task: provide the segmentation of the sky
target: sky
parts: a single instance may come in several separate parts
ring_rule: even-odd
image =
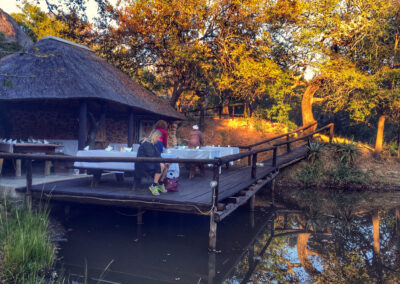
[[[4,10],[8,14],[21,12],[19,11],[21,10],[17,7],[22,4],[22,0],[0,0],[0,8]],[[88,0],[88,3],[86,12],[89,20],[94,18],[96,16],[97,12],[96,4],[94,0]],[[44,11],[47,11],[47,7],[44,1],[40,1],[39,7]],[[116,1],[110,1],[112,2],[110,3],[114,2]]]

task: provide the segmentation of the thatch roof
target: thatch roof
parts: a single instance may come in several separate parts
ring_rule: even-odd
[[[25,34],[12,17],[10,16],[1,9],[0,10],[0,33],[3,33],[5,37],[5,41],[6,43],[10,43],[17,42],[20,46],[28,49],[32,47],[33,43],[31,39]]]
[[[130,79],[127,75],[102,59],[87,47],[53,37],[46,37],[35,43],[38,50],[37,54],[14,54],[3,58],[0,62],[0,74],[13,74],[5,79],[11,82],[11,87],[6,84],[0,85],[0,100],[65,99],[99,99],[119,103],[140,111],[149,112],[170,118],[183,119],[184,117],[170,106],[168,102],[160,98],[139,84]]]

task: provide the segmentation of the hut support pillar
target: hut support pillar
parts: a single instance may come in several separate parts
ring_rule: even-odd
[[[15,173],[16,177],[21,177],[21,171],[22,173],[21,166],[21,159],[16,159],[15,162]]]
[[[78,150],[83,150],[85,146],[86,141],[87,125],[87,102],[85,101],[81,101],[80,105],[79,118],[79,123],[78,142]]]
[[[128,125],[128,147],[132,147],[132,146],[134,143],[134,112],[132,110],[129,112]]]
[[[45,161],[45,164],[44,175],[50,175],[51,171],[52,162],[50,161]]]

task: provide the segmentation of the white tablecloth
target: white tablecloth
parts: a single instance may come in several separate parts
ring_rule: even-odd
[[[196,159],[212,159],[239,153],[239,148],[237,147],[224,147],[208,146],[204,146],[198,149],[194,149],[179,147],[180,146],[171,149],[166,150],[175,155],[179,158]],[[233,164],[233,162],[230,163]]]
[[[96,169],[100,169],[114,171],[131,171],[135,170],[135,163],[121,162],[75,162],[73,166],[80,168]],[[89,150],[87,151],[78,151],[77,154],[78,157],[137,157],[137,152],[124,152],[116,151],[94,150]],[[171,164],[168,172],[166,177],[179,177],[179,165],[176,163]],[[172,153],[162,153],[162,158],[176,158],[176,156]]]

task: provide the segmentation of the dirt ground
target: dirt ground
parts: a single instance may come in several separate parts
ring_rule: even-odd
[[[205,128],[203,131],[203,135],[206,145],[235,146],[248,145],[288,131],[286,126],[276,123],[272,123],[264,120],[252,118],[252,119],[241,118],[229,119],[207,118],[205,124]],[[177,136],[178,144],[187,144],[188,136],[192,127],[196,123],[192,121],[185,121],[179,127],[177,131]]]

